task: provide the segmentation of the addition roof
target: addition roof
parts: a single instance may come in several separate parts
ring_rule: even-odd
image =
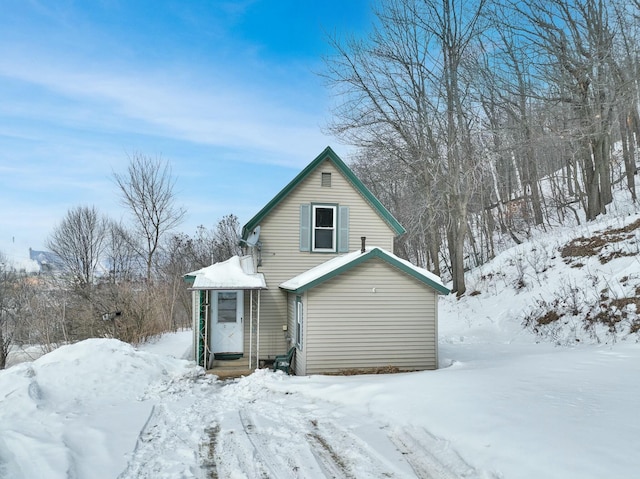
[[[266,205],[252,218],[245,225],[242,230],[242,237],[245,241],[249,235],[270,212],[275,207],[283,200],[308,176],[325,160],[331,161],[335,166],[372,207],[398,236],[406,231],[394,217],[331,148],[329,146],[306,167]]]
[[[379,247],[365,248],[365,252],[357,251],[338,256],[280,284],[281,289],[298,294],[317,286],[334,277],[347,271],[361,263],[373,258],[378,258],[386,262],[434,289],[441,294],[450,294],[449,289],[445,287],[440,278],[427,270],[414,265]]]
[[[253,258],[249,255],[240,257],[234,256],[225,261],[217,263],[193,272],[184,275],[184,279],[191,284],[190,289],[195,290],[228,290],[267,289],[266,283],[263,274],[255,272],[253,265]]]

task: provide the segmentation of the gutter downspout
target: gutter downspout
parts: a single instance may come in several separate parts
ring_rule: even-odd
[[[208,359],[209,343],[208,345],[209,339],[209,329],[208,325],[209,321],[209,316],[211,297],[211,293],[209,290],[205,290],[205,323],[204,340],[203,363],[205,370],[208,369]]]
[[[257,316],[257,337],[256,358],[256,369],[260,368],[259,367],[259,361],[260,339],[260,302],[261,290],[258,290],[258,295]]]
[[[253,369],[252,368],[252,356],[253,328],[253,290],[254,289],[250,290],[250,333],[249,356],[249,370]]]

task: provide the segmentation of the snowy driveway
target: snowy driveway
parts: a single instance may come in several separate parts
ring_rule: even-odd
[[[390,397],[382,392],[385,381],[364,377],[346,382],[356,389],[336,395],[332,390],[341,378],[327,379],[327,385],[312,385],[309,377],[292,377],[262,369],[245,378],[222,382],[187,361],[135,349],[117,340],[93,339],[60,348],[30,363],[24,363],[0,372],[0,478],[94,479],[331,478],[438,478],[485,477],[464,462],[446,441],[437,440],[421,427],[413,426],[404,418],[399,424],[390,414],[372,411],[370,398]]]
[[[141,350],[115,340],[94,339],[59,348],[37,360],[0,371],[0,479],[131,479],[378,478],[589,479],[637,477],[638,467],[640,347],[637,343],[567,348],[533,344],[442,343],[443,368],[435,371],[373,376],[322,376],[292,377],[262,369],[243,379],[223,382],[205,374],[191,362]]]
[[[262,370],[247,378],[225,383],[219,382],[210,377],[199,377],[189,383],[175,381],[163,390],[149,391],[147,399],[157,401],[141,433],[126,469],[119,477],[123,479],[134,478],[409,478],[442,478],[481,477],[452,450],[446,442],[437,440],[422,428],[397,428],[363,410],[355,410],[323,400],[315,400],[287,391],[287,377]]]

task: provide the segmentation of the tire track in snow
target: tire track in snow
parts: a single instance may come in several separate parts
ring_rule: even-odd
[[[297,413],[295,409],[288,411],[288,416],[283,420],[282,416],[275,417],[263,410],[262,406],[259,410],[240,409],[238,413],[241,428],[254,449],[254,458],[265,467],[266,477],[277,479],[321,477],[340,479],[355,479],[348,471],[348,467],[335,451],[329,442],[308,426],[300,427],[300,424],[311,424],[308,420],[301,421],[297,420]]]
[[[156,392],[149,398],[157,402],[140,432],[126,469],[118,479],[172,479],[176,477],[199,479],[218,479],[230,477],[245,477],[249,479],[292,479],[323,478],[346,479],[373,478],[400,479],[473,479],[498,477],[479,472],[464,461],[448,442],[434,437],[426,430],[410,426],[390,428],[388,424],[353,408],[288,392],[265,388],[262,382],[238,380],[221,386],[218,382],[198,381],[187,384],[175,384],[169,389]]]
[[[284,479],[292,476],[287,474],[283,471],[279,461],[275,459],[279,456],[272,446],[273,444],[272,435],[264,435],[261,430],[256,430],[255,421],[255,415],[248,413],[246,409],[242,409],[238,411],[238,416],[244,432],[254,448],[255,454],[266,469],[270,479]]]
[[[405,478],[411,471],[410,466],[398,467],[400,463],[406,463],[405,459],[398,451],[395,455],[398,463],[394,464],[384,456],[383,452],[396,449],[379,427],[370,427],[358,434],[358,426],[353,426],[348,418],[342,415],[335,417],[323,407],[319,409],[308,404],[304,404],[300,407],[284,407],[280,397],[274,400],[258,401],[247,405],[238,412],[241,426],[263,462],[268,464],[268,469],[277,477],[293,477],[297,478],[322,477],[341,479],[356,479],[360,477]],[[384,442],[385,450],[375,450],[366,441],[373,436],[378,444]],[[339,424],[346,422],[350,425]]]
[[[328,442],[321,436],[315,433],[312,433],[308,436],[316,443],[316,447],[312,447],[312,453],[318,462],[319,465],[326,477],[334,478],[355,479],[349,472],[344,461],[336,452]]]
[[[198,462],[198,443],[193,437],[201,438],[201,434],[193,431],[192,425],[184,422],[180,415],[183,411],[178,412],[168,409],[167,404],[161,403],[152,407],[149,417],[140,432],[137,441],[126,468],[118,477],[118,479],[161,479],[165,478],[170,479],[177,477],[186,478],[196,478],[196,474],[201,469],[192,467]]]
[[[160,422],[160,416],[161,414],[158,405],[153,405],[148,417],[139,434],[127,465],[124,471],[122,471],[118,477],[118,479],[124,479],[130,477],[137,477],[141,475],[139,469],[140,463],[136,459],[143,454],[143,450],[146,448],[145,443],[151,441],[155,435],[154,430]]]
[[[461,458],[457,452],[451,448],[449,442],[435,437],[423,429],[409,427],[404,429],[397,429],[390,433],[389,437],[406,458],[416,474],[421,479],[480,479],[478,472]]]
[[[360,477],[405,478],[408,471],[398,468],[406,459],[398,453],[396,465],[389,461],[382,451],[374,449],[367,441],[372,441],[381,444],[386,437],[378,426],[365,428],[361,425],[354,423],[352,419],[343,416],[333,417],[329,416],[319,420],[312,420],[313,432],[309,435],[320,447],[315,450],[325,461],[330,466],[327,471],[331,474],[326,477],[340,477],[346,479],[356,479]],[[380,445],[385,448],[385,454],[393,449],[393,443]]]

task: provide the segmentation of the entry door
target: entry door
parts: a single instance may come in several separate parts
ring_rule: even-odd
[[[211,341],[211,348],[213,353],[243,353],[244,345],[243,308],[243,291],[213,291],[211,302],[211,324],[212,328]]]

